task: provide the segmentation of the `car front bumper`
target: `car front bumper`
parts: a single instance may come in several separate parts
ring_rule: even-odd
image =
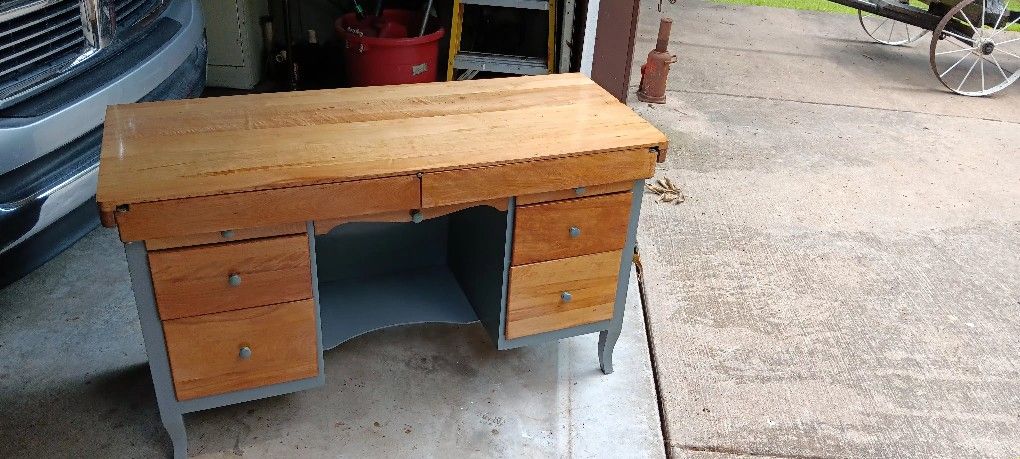
[[[67,102],[54,103],[52,98],[40,97],[26,108],[0,110],[0,151],[6,156],[0,164],[0,256],[27,241],[68,214],[93,200],[96,188],[103,122],[107,105],[156,100],[178,99],[198,96],[204,87],[207,51],[204,36],[204,24],[198,0],[173,0],[153,23],[152,31],[137,38],[123,51],[61,87],[54,88],[51,93],[81,90],[81,96]],[[1,271],[17,270],[11,260],[3,260]],[[11,277],[12,272],[0,272],[0,278]],[[88,90],[77,89],[74,85],[89,86]]]

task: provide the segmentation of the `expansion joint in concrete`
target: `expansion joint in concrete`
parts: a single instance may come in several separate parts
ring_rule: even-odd
[[[667,93],[683,93],[701,95],[707,95],[727,97],[795,103],[811,105],[826,106],[892,112],[906,113],[948,118],[967,119],[986,121],[1015,125],[1020,125],[1020,123],[1011,121],[989,118],[927,112],[921,111],[879,107],[860,105],[810,101],[772,97],[709,91],[698,91],[682,89],[675,89],[667,88]]]
[[[672,452],[668,422],[666,418],[667,412],[661,388],[660,376],[658,371],[657,358],[654,341],[652,337],[651,320],[648,310],[649,304],[644,283],[644,273],[637,244],[634,248],[633,261],[636,273],[639,296],[639,300],[644,318],[645,336],[649,348],[650,364],[659,414],[660,427],[663,440],[664,453],[667,458],[672,457]]]
[[[723,456],[729,456],[750,457],[776,459],[831,459],[826,456],[804,455],[796,455],[764,453],[752,451],[746,451],[741,449],[721,446],[699,445],[670,445],[670,449],[676,449],[690,452],[705,453],[714,453]]]

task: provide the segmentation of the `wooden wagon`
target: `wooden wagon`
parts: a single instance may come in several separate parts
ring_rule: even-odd
[[[829,0],[857,9],[860,23],[866,33],[877,42],[890,45],[904,45],[917,41],[932,32],[929,55],[931,68],[940,82],[953,92],[968,96],[987,96],[1001,91],[1020,79],[1020,0]]]

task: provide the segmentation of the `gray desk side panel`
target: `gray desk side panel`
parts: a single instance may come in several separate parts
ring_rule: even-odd
[[[617,294],[612,322],[617,328],[621,328],[629,289],[631,268],[634,258],[636,243],[636,238],[645,187],[645,180],[638,180],[634,183],[631,209],[628,226],[628,231],[622,256],[618,280]]]
[[[156,307],[154,292],[147,256],[147,252],[143,242],[129,242],[124,245],[140,324],[158,406],[161,416],[180,416],[171,376],[163,329]]]
[[[494,342],[497,344],[497,350],[507,349],[505,342],[505,327],[507,311],[507,306],[509,290],[509,279],[513,248],[514,232],[515,224],[517,216],[516,210],[516,197],[512,197],[510,201],[508,209],[508,214],[506,236],[506,241],[503,264],[504,269],[503,274],[503,283],[501,287],[501,297],[498,315],[499,320],[493,330],[495,334]]]
[[[614,348],[622,332],[623,318],[625,312],[627,295],[629,288],[630,271],[635,251],[637,230],[642,202],[645,180],[637,180],[634,184],[630,217],[627,236],[622,254],[620,268],[618,276],[617,295],[614,307],[614,315],[608,330],[600,334],[599,345],[599,355],[600,365],[604,374],[611,374],[613,370],[612,360]]]
[[[318,385],[324,385],[324,363],[323,352],[324,354],[321,315],[320,298],[317,264],[315,229],[313,220],[306,223],[306,230],[309,246],[311,277],[317,335],[317,342],[318,374],[316,378]]]
[[[418,223],[404,222],[348,222],[337,226],[325,234],[313,237],[316,241],[318,279],[323,282],[329,282],[348,279],[360,279],[428,268],[447,264],[449,215],[445,215]]]
[[[510,198],[505,218],[475,218],[480,224],[476,226],[468,225],[451,225],[450,257],[452,270],[460,282],[477,316],[493,343],[497,346],[500,333],[501,314],[504,308],[514,213],[514,201]],[[479,207],[468,211],[484,214],[489,213],[496,215],[497,210],[486,207]],[[500,237],[492,236],[500,233]]]

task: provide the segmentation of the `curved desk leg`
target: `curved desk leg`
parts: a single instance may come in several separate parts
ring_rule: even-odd
[[[639,180],[634,182],[630,217],[627,236],[621,259],[621,264],[618,277],[618,285],[613,317],[607,330],[600,332],[598,347],[600,366],[604,374],[610,375],[613,371],[613,353],[615,346],[622,331],[624,311],[626,307],[630,276],[636,242],[636,235],[645,181]]]
[[[187,448],[187,436],[182,414],[178,413],[165,413],[161,411],[161,418],[164,426],[171,440],[173,451],[173,457],[176,459],[184,459],[188,457]]]
[[[614,329],[600,332],[598,347],[600,366],[603,373],[607,375],[613,372],[612,358],[615,345],[621,333],[621,327],[614,327]]]
[[[125,251],[133,290],[151,375],[160,416],[164,426],[171,439],[175,459],[187,458],[187,436],[182,413],[174,391],[163,330],[156,307],[152,282],[145,246],[143,242],[130,242],[125,244]]]

